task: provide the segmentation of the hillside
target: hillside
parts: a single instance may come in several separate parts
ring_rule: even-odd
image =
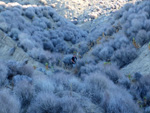
[[[95,6],[102,7],[97,1],[90,2],[91,5],[86,6],[89,2],[88,0],[82,1],[77,1],[73,4],[73,0],[67,1],[44,1],[8,0],[4,2],[0,2],[0,74],[0,109],[0,113],[150,113],[150,81],[149,83],[150,76],[148,59],[149,59],[150,25],[150,0],[136,1],[130,1],[130,4],[126,4],[128,1],[124,1],[120,7],[115,9],[111,8],[111,13],[107,10],[108,15],[102,15],[89,21],[89,23],[80,22],[76,24],[71,21],[74,16],[78,16],[79,20],[89,19],[85,16],[92,12],[91,8]],[[66,5],[79,8],[84,5],[83,9],[73,10],[75,15],[69,15],[67,19],[62,16],[70,10],[60,10],[66,6]],[[73,55],[76,55],[77,60],[74,66],[72,60]],[[111,2],[114,6],[122,0],[117,1],[113,0]],[[54,4],[58,2],[58,6],[52,8],[52,3]],[[76,15],[76,12],[80,13],[84,16]],[[59,8],[59,3],[65,6]],[[80,3],[77,7],[76,4]]]
[[[75,24],[76,24],[82,27],[83,28],[89,28],[92,23],[93,20],[98,18],[102,16],[107,16],[124,6],[125,4],[130,3],[134,3],[137,1],[141,1],[139,0],[101,0],[103,1],[95,0],[60,0],[0,0],[8,3],[13,2],[17,2],[23,5],[31,4],[34,5],[39,5],[37,6],[43,5],[50,6],[55,9],[57,13],[71,21]],[[87,24],[84,24],[85,23]]]
[[[149,53],[150,51],[148,45],[149,47],[149,44],[145,44],[142,48],[140,48],[139,54],[138,58],[137,58],[131,63],[125,67],[121,69],[122,73],[124,73],[126,75],[130,74],[133,75],[137,72],[138,72],[144,75],[149,75],[150,73],[149,69],[150,65],[149,67],[150,63],[149,62],[150,55],[149,57],[150,54]]]

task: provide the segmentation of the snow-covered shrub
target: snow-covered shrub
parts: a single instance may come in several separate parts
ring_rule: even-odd
[[[134,20],[133,18],[131,22],[132,32],[138,32],[141,28],[142,30],[143,24],[140,19],[136,18],[134,18]]]
[[[120,79],[119,79],[118,83],[120,87],[124,88],[129,90],[131,86],[131,81],[129,80],[130,79],[124,76]]]
[[[56,35],[51,37],[50,37],[52,42],[54,46],[54,47],[59,43],[62,41],[56,37],[59,37]]]
[[[22,62],[18,62],[14,60],[10,60],[6,62],[6,64],[8,68],[8,79],[12,80],[11,79],[15,76],[18,75],[22,75],[23,74],[28,76],[32,76],[33,72],[33,67],[32,66],[27,64],[27,59],[26,59]]]
[[[44,21],[40,18],[35,17],[37,18],[33,19],[33,25],[43,29],[46,29],[47,28],[47,24],[44,22],[46,21]]]
[[[43,10],[43,16],[47,18],[51,18],[50,17],[48,13],[48,10]]]
[[[98,57],[99,52],[103,49],[103,46],[101,44],[100,46],[96,46],[92,51],[92,55],[95,55],[93,56]]]
[[[43,93],[39,93],[35,100],[33,102],[28,110],[28,112],[27,113],[35,112],[38,113],[49,112],[56,113],[60,112],[59,113],[63,112],[64,113],[84,113],[83,109],[79,106],[79,104],[76,100],[71,97],[67,97],[59,98],[55,96],[56,95],[50,93],[46,93],[42,92]]]
[[[54,30],[49,30],[49,38],[52,39],[58,39],[59,38],[58,35],[59,30],[58,32]],[[54,45],[56,45],[55,43]]]
[[[112,47],[106,46],[98,53],[98,57],[102,60],[108,61],[106,60],[110,59],[114,52],[114,49]]]
[[[29,19],[33,19],[35,15],[35,11],[34,8],[30,8],[32,7],[28,8],[25,10],[25,17],[26,15]]]
[[[85,89],[83,90],[83,94],[92,99],[92,102],[102,105],[106,113],[127,113],[125,112],[134,113],[140,113],[138,106],[135,104],[133,100],[131,95],[125,90],[121,89],[121,87],[118,87],[111,82],[110,80],[105,77],[105,75],[98,73],[92,73],[94,74],[90,74],[90,76],[86,77],[85,82],[84,80]],[[120,106],[121,103],[124,106]]]
[[[73,46],[73,47],[68,48],[67,54],[74,54],[74,52],[77,52],[77,48]]]
[[[134,75],[134,79],[137,81],[139,81],[143,75],[139,74],[141,73],[136,72]]]
[[[12,79],[12,77],[18,74],[18,66],[20,66],[16,61],[10,60],[8,62],[7,60],[7,64],[6,62],[8,69],[8,78],[11,79]]]
[[[25,75],[17,75],[13,77],[12,82],[15,86],[16,85],[20,82],[25,81],[31,84],[32,82],[32,78]]]
[[[20,32],[20,34],[18,34],[18,38],[21,40],[22,39],[30,39],[32,37],[30,35],[26,33]]]
[[[145,113],[149,113],[150,111],[150,107],[147,107],[144,112]]]
[[[112,57],[111,56],[111,60],[117,64],[117,66],[119,66],[121,68],[126,65],[132,62],[137,56],[137,54],[136,49],[131,46],[127,46],[129,47],[118,49],[120,50],[115,51]]]
[[[33,49],[28,51],[28,54],[33,58],[36,60],[37,60],[42,63],[44,63],[48,62],[49,58],[51,57],[49,52],[47,51],[42,50],[44,49],[38,48],[33,48]]]
[[[54,83],[55,91],[56,92],[65,91],[69,90],[70,92],[70,87],[71,83],[69,83],[69,81],[71,77],[71,75],[63,73],[64,72],[59,72],[61,73],[56,73],[54,76],[53,74],[51,79],[54,81],[55,85]]]
[[[55,12],[52,16],[53,21],[56,22],[60,21],[60,16],[58,16]]]
[[[140,113],[143,111],[140,111],[139,107],[136,105],[132,99],[132,97],[126,90],[122,90],[122,89],[116,87],[115,89],[110,89],[106,91],[105,92],[102,99],[103,99],[102,101],[103,107],[106,113]]]
[[[2,86],[7,78],[8,70],[7,66],[3,63],[0,61],[0,86]]]
[[[11,94],[9,90],[3,89],[1,90],[0,91],[0,106],[1,110],[0,108],[0,113],[20,113],[20,104],[17,98]]]
[[[139,30],[136,36],[136,39],[137,43],[141,44],[139,45],[144,45],[146,43],[150,40],[150,37],[147,37],[147,32],[144,30]]]
[[[30,22],[26,21],[26,19],[21,16],[18,16],[18,19],[15,20],[15,19],[11,21],[15,21],[14,22],[11,27],[13,28],[17,28],[21,31],[27,31],[29,29],[27,27],[29,26]],[[29,33],[33,31],[30,29],[31,31]]]
[[[10,32],[9,31],[9,36],[13,39],[17,41],[18,40],[18,36],[20,33],[20,31],[16,28],[12,28]]]
[[[82,42],[80,43],[79,44],[79,55],[83,56],[87,51],[88,53],[89,48],[87,43],[86,42]]]
[[[122,76],[120,71],[119,73],[119,69],[116,69],[118,68],[113,65],[109,65],[111,66],[103,66],[105,67],[101,69],[100,67],[101,71],[105,73],[107,77],[115,83],[118,83],[119,79],[121,79],[123,75]]]
[[[133,4],[128,3],[124,5],[123,10],[124,10],[128,11],[133,5]]]
[[[147,32],[150,30],[150,19],[146,20],[144,23],[144,27]]]
[[[47,76],[43,75],[35,75],[33,78],[33,82],[35,89],[36,93],[41,92],[54,92],[54,85],[53,81],[48,78]]]
[[[71,24],[66,25],[68,26],[63,26],[57,30],[59,30],[63,32],[64,34],[64,40],[69,41],[73,44],[75,44],[84,40],[85,39],[87,34],[83,31],[81,29],[77,28],[73,25]]]
[[[28,64],[24,65],[20,67],[19,67],[18,71],[20,75],[23,75],[32,76],[33,72],[34,71],[32,66]]]
[[[43,45],[44,50],[46,50],[53,51],[54,49],[53,43],[50,41],[46,41],[48,42],[44,42]]]
[[[59,111],[61,112],[68,113],[84,113],[86,112],[82,109],[84,108],[81,108],[80,103],[75,99],[71,97],[64,97],[60,99],[59,102],[58,107],[63,108]]]
[[[23,48],[22,49],[26,52],[32,49],[33,47],[34,49],[34,41],[31,40],[31,39],[24,37],[25,38],[21,38],[19,39],[20,43],[19,41],[19,46]]]
[[[34,88],[32,84],[29,84],[31,83],[26,80],[21,79],[23,80],[18,81],[15,85],[13,89],[14,94],[19,98],[21,105],[21,107],[22,111],[26,109],[27,109],[27,108],[30,104],[31,101],[34,96]]]
[[[52,24],[49,20],[48,18],[44,17],[42,17],[41,20],[42,21],[48,26],[46,27],[50,29],[51,27],[52,29]],[[44,12],[43,11],[43,13],[44,13]]]
[[[115,36],[114,34],[115,39],[110,41],[110,45],[115,49],[113,50],[117,50],[121,48],[125,48],[125,47],[129,46],[130,43],[128,38],[122,34],[116,34]]]
[[[79,73],[80,75],[83,74],[87,74],[87,75],[97,70],[96,69],[92,64],[88,64],[90,65],[81,66]]]
[[[135,99],[140,98],[138,99],[146,97],[150,89],[149,85],[150,85],[149,81],[150,77],[148,76],[142,76],[139,81],[138,81],[131,85],[131,87],[130,91],[132,95],[133,95]]]
[[[52,53],[48,55],[49,57],[49,62],[50,66],[58,65],[57,66],[59,65],[60,66],[62,66],[63,60],[63,55],[60,53],[54,53],[56,52]]]
[[[55,13],[54,10],[48,10],[48,13],[51,18],[54,14]]]
[[[73,55],[69,54],[67,55],[65,55],[62,61],[63,61],[65,67],[67,68],[71,68],[72,66],[72,60],[71,62]]]
[[[64,40],[67,41],[71,41],[74,37],[74,36],[73,32],[67,31],[65,33]]]
[[[95,103],[100,104],[102,100],[103,92],[108,89],[109,85],[113,83],[100,73],[94,73],[92,74],[85,79],[84,84],[86,88],[84,90],[84,95],[85,95],[92,99],[92,102]]]
[[[77,70],[80,71],[80,68],[85,65],[85,63],[83,59],[77,59],[76,66]]]
[[[59,42],[55,47],[54,51],[57,52],[66,53],[69,47],[69,45],[67,44],[68,43],[62,40],[58,39],[57,41]]]
[[[147,36],[149,39],[150,35],[150,31],[148,31]]]
[[[100,26],[98,25],[95,30],[91,32],[89,36],[90,40],[93,40],[93,43],[98,37],[102,37],[103,33],[106,35],[110,35],[115,39],[109,40],[108,39],[108,45],[106,44],[106,45],[103,43],[107,43],[107,42],[102,42],[103,46],[97,46],[93,48],[92,53],[95,57],[95,61],[98,63],[99,60],[106,60],[106,56],[107,57],[103,52],[102,50],[109,48],[113,48],[114,50],[114,52],[111,56],[110,54],[112,62],[118,64],[119,67],[122,67],[134,60],[137,56],[137,51],[131,46],[133,46],[132,43],[134,37],[137,44],[142,46],[149,41],[149,23],[148,25],[149,19],[149,12],[148,14],[150,8],[147,7],[150,3],[147,1],[143,1],[145,2],[140,2],[134,5],[133,4],[129,4],[125,5],[122,9],[114,13],[113,17],[112,18],[109,22],[105,23],[105,27]],[[113,26],[122,28],[117,32],[115,31]],[[120,54],[119,56],[119,52],[121,52]],[[115,59],[113,58],[116,57]]]
[[[1,15],[0,16],[0,22],[5,22],[5,18]]]
[[[44,51],[43,52],[39,54],[38,59],[41,63],[45,63],[48,62],[49,56],[46,56],[50,54],[49,53]]]
[[[70,86],[70,90],[73,92],[77,92],[75,93],[79,92],[79,94],[81,90],[82,92],[83,85],[80,80],[74,77],[73,77],[69,79],[69,83],[68,83]]]
[[[17,14],[20,15],[18,14],[22,14],[23,10],[24,9],[20,6],[22,5],[17,4],[19,5],[17,5],[13,7],[12,8],[11,10]]]
[[[117,20],[121,18],[122,16],[122,15],[121,11],[117,11],[114,15],[114,19]]]
[[[35,31],[32,36],[32,39],[37,43],[36,46],[36,47],[41,48],[43,47],[43,41],[40,39],[43,37],[40,31]]]
[[[123,14],[122,19],[121,17],[120,22],[121,24],[125,24],[125,23],[127,20],[129,13],[128,11],[124,11]]]
[[[0,12],[3,11],[4,7],[0,5]]]
[[[27,111],[27,113],[31,113],[34,112],[32,113],[36,112],[35,113],[50,112],[54,113],[58,111],[58,109],[56,105],[58,100],[53,94],[49,93],[42,92],[38,94],[36,98],[32,103]],[[45,109],[42,109],[43,108]]]
[[[70,44],[65,40],[64,39],[65,35],[71,37],[70,43],[71,42],[74,44],[81,41],[81,40],[85,39],[85,38],[87,34],[83,31],[74,25],[58,15],[51,7],[34,7],[26,6],[28,7],[23,6],[23,8],[20,4],[20,6],[12,6],[10,7],[6,10],[2,12],[0,17],[2,17],[0,20],[2,20],[2,22],[6,22],[7,25],[10,25],[11,30],[8,30],[8,35],[16,41],[17,41],[18,45],[19,46],[20,46],[28,53],[32,56],[36,56],[35,55],[31,54],[31,50],[33,50],[33,48],[37,48],[43,51],[42,48],[44,48],[44,50],[48,50],[52,52],[60,52],[64,54],[67,54],[70,47]],[[45,62],[49,59],[44,54],[40,54],[38,58],[41,62]],[[60,26],[55,25],[59,22]],[[16,19],[14,15],[18,15]],[[51,21],[54,19],[55,22]]]
[[[115,34],[115,28],[113,26],[109,26],[111,27],[106,30],[106,34],[107,36],[111,36],[114,32]]]
[[[36,16],[34,17],[40,17],[38,18],[43,17],[42,11],[42,7],[36,7],[35,10],[35,14]],[[34,18],[33,17],[33,19],[34,19]]]
[[[13,17],[13,13],[9,10],[6,10],[6,11],[1,12],[1,14],[4,18],[6,22],[10,23]]]
[[[143,7],[143,10],[149,14],[150,13],[150,9],[148,5],[149,5],[149,2],[146,3],[148,3],[147,6]]]
[[[96,105],[92,103],[90,99],[86,97],[81,95],[81,94],[75,92],[67,91],[62,91],[56,94],[57,96],[66,100],[65,98],[67,98],[71,100],[72,102],[72,100],[76,100],[77,104],[79,105],[78,108],[78,109],[82,110],[83,108],[84,112],[89,112],[87,111],[92,112],[104,113],[104,112],[103,108],[99,105]],[[69,108],[72,109],[72,108],[73,107]],[[69,100],[68,102],[70,103]],[[73,105],[72,103],[71,105]]]
[[[5,22],[0,22],[0,29],[5,32],[7,33],[9,28],[9,25]]]

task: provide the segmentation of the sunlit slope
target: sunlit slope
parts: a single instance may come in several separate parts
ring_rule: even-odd
[[[1,0],[7,3],[12,2],[17,2],[23,5],[29,4],[34,5],[40,5],[51,6],[53,8],[62,16],[69,19],[70,20],[75,24],[81,24],[89,22],[91,22],[91,20],[96,19],[100,16],[103,15],[108,15],[113,12],[120,9],[123,6],[127,3],[135,3],[137,1],[141,1],[139,0],[129,0],[131,1],[125,0],[100,0],[102,1],[96,0],[62,0]]]

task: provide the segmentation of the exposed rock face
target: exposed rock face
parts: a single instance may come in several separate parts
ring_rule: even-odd
[[[133,75],[137,72],[141,73],[143,75],[149,75],[150,73],[150,51],[148,47],[148,44],[146,44],[141,48],[140,49],[139,54],[141,54],[137,57],[139,58],[137,58],[131,63],[122,69],[120,70],[124,73],[122,74],[128,75],[129,74]]]
[[[41,65],[43,64],[41,64],[38,62],[37,62],[27,55],[28,54],[24,52],[21,48],[17,47],[16,42],[11,39],[11,38],[7,36],[0,30],[0,54],[1,52],[0,57],[0,59],[5,61],[10,60],[20,61],[21,62],[25,60],[26,59],[28,59],[28,63],[31,65],[43,66]],[[13,49],[15,48],[14,52],[12,54],[12,49]],[[11,51],[11,55],[10,53]]]

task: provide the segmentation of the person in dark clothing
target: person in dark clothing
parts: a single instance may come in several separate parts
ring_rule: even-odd
[[[75,64],[77,60],[77,59],[76,55],[74,55],[71,60],[73,64]]]

